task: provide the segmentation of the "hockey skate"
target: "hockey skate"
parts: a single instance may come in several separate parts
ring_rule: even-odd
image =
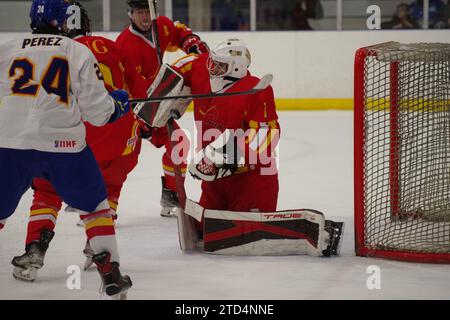
[[[50,242],[54,236],[54,232],[50,230],[46,229],[41,231],[40,238],[38,241],[34,241],[27,245],[24,254],[20,256],[15,256],[11,262],[14,267],[13,271],[13,275],[15,279],[31,282],[35,280],[37,275],[37,270],[41,268],[44,264],[44,258]]]
[[[163,217],[172,217],[176,216],[176,211],[175,209],[180,207],[177,193],[169,189],[165,186],[165,182],[164,177],[161,177],[162,183],[162,192],[161,197],[160,204],[162,208],[160,214]]]
[[[343,222],[336,222],[329,220],[325,220],[325,225],[324,229],[329,233],[329,243],[326,249],[322,251],[324,257],[329,257],[333,255],[337,257],[340,253],[340,250],[343,236],[344,224]]]
[[[115,300],[126,300],[127,296],[127,290],[132,286],[132,282],[129,276],[127,275],[122,276],[119,269],[119,264],[116,262],[111,262],[110,260],[111,256],[109,252],[104,252],[99,254],[93,255],[92,260],[96,265],[102,280],[102,292],[106,293],[109,297]]]

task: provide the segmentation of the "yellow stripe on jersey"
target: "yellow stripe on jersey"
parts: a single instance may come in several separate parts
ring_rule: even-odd
[[[167,45],[166,51],[169,52],[175,52],[179,50],[180,48],[176,45],[171,42]]]
[[[137,143],[138,137],[138,132],[139,124],[136,120],[132,128],[131,136],[128,140],[128,142],[130,142],[125,149],[122,154],[122,156],[128,155],[134,151]]]
[[[266,150],[270,144],[273,138],[272,137],[272,130],[268,130],[267,134],[265,138],[259,146],[258,149],[258,154],[260,154]]]
[[[270,121],[267,123],[270,128],[272,129],[276,129],[280,128],[278,126],[278,122],[277,120],[274,120]]]
[[[188,63],[188,64],[184,66],[179,70],[183,73],[186,73],[190,71],[192,68],[193,63],[192,65],[192,63]]]
[[[189,63],[190,63],[196,59],[197,55],[195,54],[191,54],[184,56],[178,59],[173,63],[172,62],[172,66],[174,66],[181,69],[183,66]]]
[[[249,127],[254,129],[258,129],[260,127],[259,122],[252,120],[250,120],[249,123]]]

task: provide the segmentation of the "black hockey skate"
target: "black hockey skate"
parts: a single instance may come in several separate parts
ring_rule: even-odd
[[[40,238],[38,241],[34,241],[27,245],[25,249],[25,253],[23,255],[14,257],[11,262],[14,267],[13,271],[13,275],[15,279],[31,282],[35,280],[37,275],[37,270],[43,267],[44,263],[45,254],[54,235],[53,231],[47,229],[41,230]]]
[[[127,294],[128,289],[132,286],[132,282],[129,276],[127,275],[122,276],[119,269],[119,264],[116,262],[111,262],[110,259],[111,256],[109,252],[102,252],[104,253],[97,254],[92,257],[93,261],[96,265],[102,280],[102,292],[104,292],[113,299],[126,300]]]
[[[171,190],[166,187],[164,177],[161,177],[162,183],[162,192],[161,197],[160,204],[162,208],[160,214],[161,216],[165,217],[169,217],[176,216],[176,212],[175,208],[179,208],[180,207],[179,203],[178,194],[175,192]]]
[[[324,229],[329,233],[329,244],[325,250],[323,250],[323,256],[328,257],[333,256],[331,255],[337,256],[340,254],[340,250],[342,241],[344,227],[344,223],[342,222],[336,222],[329,220],[325,220],[325,225]]]

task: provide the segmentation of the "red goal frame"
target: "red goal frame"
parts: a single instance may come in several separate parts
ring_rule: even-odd
[[[357,256],[368,257],[374,257],[413,262],[436,263],[450,263],[450,254],[441,254],[399,251],[393,251],[374,249],[367,247],[365,235],[365,215],[364,192],[365,181],[364,168],[364,145],[365,141],[364,137],[365,91],[365,63],[367,58],[371,56],[375,56],[376,52],[369,49],[372,47],[364,47],[357,50],[355,55],[354,72],[354,220],[355,242],[355,251]],[[391,62],[390,71],[390,103],[389,108],[390,122],[390,132],[391,136],[390,143],[389,178],[391,211],[393,216],[405,214],[400,212],[398,195],[399,187],[398,175],[399,169],[399,163],[394,151],[398,147],[397,143],[398,131],[398,75],[399,67],[398,62]]]

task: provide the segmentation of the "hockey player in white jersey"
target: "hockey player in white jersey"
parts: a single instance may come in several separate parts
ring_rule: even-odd
[[[96,126],[101,126],[116,120],[129,111],[128,94],[122,90],[107,93],[102,81],[102,75],[95,58],[88,48],[65,36],[68,18],[73,18],[70,1],[58,0],[33,0],[30,12],[32,34],[18,37],[0,46],[0,192],[2,199],[0,203],[0,229],[4,227],[7,218],[13,214],[22,196],[30,188],[33,177],[43,177],[49,180],[66,203],[81,212],[80,217],[84,221],[87,237],[95,254],[93,259],[102,278],[104,291],[110,296],[124,296],[132,284],[129,276],[122,276],[119,270],[119,258],[113,223],[102,177],[94,157],[85,140],[85,129],[82,119]],[[42,267],[44,255],[53,234],[41,234],[41,239],[30,244],[26,249],[26,253],[14,262],[16,267],[27,269]]]

